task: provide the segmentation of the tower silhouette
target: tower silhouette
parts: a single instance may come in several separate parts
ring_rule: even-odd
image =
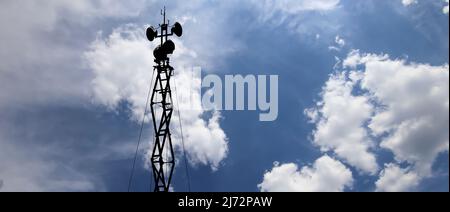
[[[170,60],[169,56],[175,51],[175,43],[168,38],[173,35],[182,36],[183,31],[181,26],[178,22],[171,26],[168,20],[166,22],[166,13],[165,8],[162,12],[163,22],[158,28],[149,27],[146,32],[147,38],[151,42],[160,37],[160,43],[153,52],[155,65],[153,70],[157,70],[156,79],[151,97],[151,111],[154,130],[155,141],[153,147],[151,161],[153,174],[155,185],[154,192],[167,192],[169,191],[175,164],[175,157],[171,138],[170,125],[174,108],[172,99],[171,78],[174,74],[174,69],[170,64]],[[160,34],[157,33],[160,28]]]

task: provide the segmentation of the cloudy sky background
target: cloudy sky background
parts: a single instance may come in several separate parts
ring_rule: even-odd
[[[159,10],[166,5],[169,19],[183,23],[184,37],[175,40],[177,49],[173,57],[181,106],[189,103],[199,106],[194,110],[182,110],[182,121],[193,191],[449,191],[449,181],[449,53],[448,0],[314,0],[281,0],[215,1],[211,0],[173,1],[139,0],[132,1],[110,0],[44,0],[40,1],[4,0],[0,2],[0,166],[0,191],[126,191],[146,98],[152,71],[152,50],[156,45],[147,41],[144,34],[146,27],[160,23]],[[201,67],[205,74],[279,74],[279,118],[274,122],[259,122],[259,113],[252,111],[208,111],[201,108],[198,98],[205,90],[190,82],[200,82],[201,77],[191,73],[192,67]],[[132,191],[150,191],[151,177],[147,160],[152,138],[152,127],[146,124]],[[178,165],[175,172],[173,187],[175,191],[187,191],[184,166]],[[176,152],[181,155],[179,126],[173,123]]]

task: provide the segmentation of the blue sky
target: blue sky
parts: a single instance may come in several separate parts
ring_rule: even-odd
[[[191,80],[186,67],[201,66],[204,74],[216,74],[223,78],[226,74],[279,75],[279,116],[275,122],[260,122],[258,111],[181,111],[187,138],[190,178],[193,191],[448,191],[448,181],[448,63],[449,53],[448,3],[442,0],[394,1],[367,0],[271,1],[165,1],[143,0],[130,2],[84,0],[79,2],[46,0],[46,4],[7,0],[0,3],[1,48],[0,57],[0,191],[126,191],[139,130],[152,64],[152,50],[155,46],[146,40],[144,34],[145,27],[160,23],[159,11],[165,4],[170,19],[182,22],[185,31],[182,38],[175,40],[178,49],[173,57],[181,89],[185,85],[183,79]],[[145,163],[152,135],[151,126],[149,122],[145,126],[132,191],[150,191],[151,175]],[[179,164],[176,168],[173,184],[174,191],[186,191],[185,167]],[[189,88],[203,94],[207,89]],[[174,124],[174,136],[180,135]]]

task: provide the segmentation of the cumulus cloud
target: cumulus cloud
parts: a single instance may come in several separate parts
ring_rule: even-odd
[[[337,192],[344,191],[345,188],[350,188],[353,183],[353,179],[351,171],[340,162],[328,156],[322,156],[321,158],[317,159],[311,167],[306,166],[299,169],[297,165],[292,163],[284,164],[280,165],[276,163],[271,171],[266,172],[262,183],[257,186],[262,192]]]
[[[321,148],[322,152],[332,151],[350,164],[367,173],[375,174],[378,168],[375,156],[369,149],[373,146],[373,142],[369,137],[364,125],[371,116],[373,112],[373,106],[371,105],[367,96],[353,96],[354,87],[358,81],[352,76],[348,77],[345,72],[340,74],[332,75],[326,84],[321,95],[322,100],[315,107],[305,111],[310,118],[312,122],[316,124],[316,128],[313,133],[313,143]]]
[[[408,191],[419,185],[421,180],[432,175],[432,166],[438,155],[449,150],[449,65],[433,66],[428,64],[410,63],[403,59],[392,59],[386,54],[370,54],[362,53],[358,50],[352,50],[342,62],[343,70],[332,74],[326,83],[315,107],[305,110],[305,114],[310,118],[311,123],[315,124],[315,129],[312,134],[312,141],[324,152],[331,152],[341,159],[364,173],[375,175],[379,170],[376,155],[377,149],[383,148],[393,153],[394,160],[384,165],[384,169],[379,174],[379,178],[376,183],[377,191]],[[272,171],[265,174],[263,182],[259,186],[262,191],[294,191],[299,190],[298,184],[303,187],[305,168],[298,171],[296,164],[287,164],[280,166],[275,166]],[[398,164],[406,164],[404,168]]]
[[[175,77],[177,95],[175,99],[175,106],[181,110],[180,114],[175,114],[172,120],[177,120],[181,119],[182,126],[179,126],[179,121],[172,122],[175,133],[175,144],[180,148],[181,134],[181,127],[183,128],[185,145],[188,156],[192,164],[199,164],[208,165],[214,170],[218,169],[222,160],[225,159],[228,153],[228,138],[220,125],[221,113],[215,110],[208,110],[203,109],[201,101],[201,77],[198,72],[190,72],[200,68],[191,69],[187,68],[177,67],[179,73]],[[180,62],[183,63],[183,61],[180,57]],[[184,62],[187,66],[188,61]]]
[[[144,29],[138,30],[136,26],[132,25],[128,25],[114,30],[105,41],[100,34],[98,39],[92,43],[91,50],[85,54],[86,59],[89,66],[92,70],[95,77],[92,81],[93,95],[93,99],[96,103],[107,106],[110,109],[115,109],[122,100],[128,100],[131,105],[132,117],[135,120],[141,120],[144,113],[146,97],[150,84],[151,75],[153,68],[153,61],[152,59],[153,53],[150,47],[150,43],[143,38]]]
[[[141,120],[144,115],[146,97],[149,87],[153,64],[152,44],[145,38],[144,32],[145,27],[138,27],[134,25],[127,25],[116,29],[106,38],[99,37],[96,41],[92,43],[91,50],[85,54],[88,65],[93,71],[95,76],[92,82],[93,101],[112,110],[116,109],[120,102],[124,101],[128,103],[132,114],[130,118],[136,121]],[[221,114],[217,111],[203,111],[200,100],[201,84],[199,75],[193,74],[191,67],[196,57],[196,53],[186,48],[182,42],[176,40],[177,49],[172,59],[176,74],[175,78],[177,91],[180,98],[188,97],[188,101],[175,102],[177,95],[173,94],[175,105],[182,109],[188,109],[181,111],[181,118],[184,130],[186,149],[191,163],[209,165],[215,170],[219,167],[220,163],[226,156],[228,151],[227,138],[219,123]],[[176,112],[173,118],[173,134],[176,148],[181,148],[181,135],[180,128],[177,123],[179,118]],[[210,117],[202,118],[207,113],[212,113]],[[147,122],[150,118],[147,113]]]
[[[381,192],[404,192],[408,191],[419,184],[420,178],[415,172],[410,170],[407,168],[402,169],[398,165],[394,164],[386,164],[384,170],[381,172],[380,177],[376,182],[376,191]]]
[[[438,66],[433,66],[426,64],[409,64],[404,60],[390,60],[386,54],[378,56],[367,54],[363,54],[353,51],[349,56],[356,59],[356,64],[365,66],[361,77],[361,88],[369,91],[372,99],[380,104],[368,125],[374,136],[388,135],[382,141],[380,146],[390,150],[394,153],[398,161],[406,161],[412,163],[420,174],[424,176],[429,175],[434,160],[439,153],[448,151],[449,145],[448,135],[449,121],[449,76],[448,65]]]
[[[320,102],[313,108],[305,112],[316,125],[316,129],[313,133],[313,142],[321,147],[322,151],[332,150],[339,157],[361,170],[375,174],[377,169],[375,154],[368,151],[375,144],[369,136],[379,141],[379,147],[389,150],[395,155],[395,161],[391,164],[386,165],[377,184],[381,190],[388,190],[389,183],[395,183],[391,187],[395,190],[405,190],[410,189],[417,185],[420,180],[431,175],[433,162],[440,153],[448,152],[449,146],[449,76],[448,65],[434,66],[426,64],[410,63],[402,59],[390,59],[389,55],[365,54],[353,49],[344,60],[343,65],[346,70],[332,75],[326,84],[322,93]],[[402,185],[393,180],[395,175],[402,175],[405,179]],[[409,164],[407,168],[401,169],[396,164],[405,163]]]

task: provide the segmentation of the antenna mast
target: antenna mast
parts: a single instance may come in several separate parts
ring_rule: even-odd
[[[170,33],[169,30],[169,21],[166,22],[166,13],[165,8],[160,12],[163,17],[163,23],[159,25],[160,33],[158,35],[158,30],[152,27],[148,27],[146,34],[149,41],[153,41],[156,38],[160,38],[160,44],[153,52],[155,58],[154,62],[157,64],[153,67],[157,72],[156,79],[151,97],[151,111],[153,123],[155,140],[152,153],[151,161],[153,174],[155,185],[154,192],[167,192],[169,191],[175,164],[174,152],[171,138],[170,125],[173,112],[174,111],[170,84],[171,78],[174,74],[174,69],[170,64],[170,60],[168,56],[174,52],[175,48],[175,44],[167,38],[174,35],[181,36],[183,31],[181,26],[178,22],[171,26]]]

